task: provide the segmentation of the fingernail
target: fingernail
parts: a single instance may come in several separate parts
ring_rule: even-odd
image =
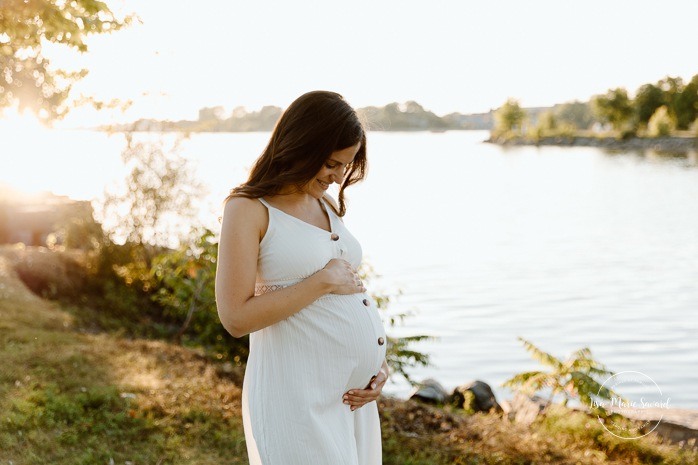
[[[349,396],[350,395],[353,395],[354,393],[354,391],[348,391]]]
[[[348,399],[348,396],[344,395],[346,396],[343,396],[343,399],[346,400]]]
[[[347,404],[348,406],[349,402],[348,400],[344,400],[344,404]]]
[[[351,409],[351,411],[353,411],[357,408],[353,406],[352,406]]]
[[[374,382],[372,385],[371,383],[371,388],[374,389],[376,389],[376,385],[377,386]]]

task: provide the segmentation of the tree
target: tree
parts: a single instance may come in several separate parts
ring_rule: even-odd
[[[370,118],[372,123],[375,123],[379,127],[390,130],[415,130],[438,129],[447,129],[447,124],[444,120],[414,101],[408,101],[402,104],[394,102],[389,104],[382,108],[377,109],[374,107],[369,111],[373,112]],[[361,113],[366,116],[366,112]]]
[[[94,209],[92,203],[87,201],[79,201],[65,205],[60,211],[58,220],[55,226],[56,230],[52,235],[56,245],[71,249],[79,249],[90,252],[99,252],[101,248],[105,246],[106,242],[106,238],[100,224],[95,221],[94,216]]]
[[[642,125],[647,125],[650,119],[657,109],[666,103],[663,91],[658,85],[650,84],[644,84],[637,90],[634,102],[635,113],[637,121]]]
[[[216,106],[214,107],[206,107],[199,109],[199,115],[198,120],[206,122],[211,121],[220,122],[223,118],[224,110],[222,106]]]
[[[117,18],[105,2],[94,0],[2,0],[0,4],[0,110],[17,104],[20,111],[28,108],[35,112],[40,119],[46,122],[64,116],[69,109],[65,103],[73,83],[86,75],[87,70],[69,71],[52,67],[50,61],[44,54],[43,47],[47,42],[67,47],[83,53],[88,50],[85,40],[88,35],[110,33],[129,25],[133,17]]]
[[[510,98],[495,113],[495,126],[493,130],[493,135],[496,137],[521,131],[523,123],[527,115],[525,110],[521,108],[517,100]]]
[[[247,112],[244,107],[239,107],[235,109],[230,117],[224,120],[216,126],[217,130],[224,131],[240,132],[245,131],[271,131],[280,117],[283,111],[280,107],[272,106],[264,106],[259,111]]]
[[[102,210],[103,224],[113,240],[135,244],[144,250],[148,250],[148,246],[176,246],[177,233],[188,234],[190,230],[178,230],[178,225],[191,224],[196,212],[193,201],[201,195],[202,186],[193,176],[187,160],[178,154],[180,139],[174,141],[172,147],[167,147],[163,141],[135,141],[133,133],[126,133],[127,144],[122,154],[123,162],[132,169],[125,179],[124,191],[120,192],[106,192]]]
[[[576,101],[565,103],[555,108],[555,116],[559,124],[573,127],[582,130],[589,129],[594,122],[594,116],[588,102],[583,102]]]
[[[684,86],[682,77],[674,77],[668,76],[658,82],[658,87],[660,87],[664,95],[664,102],[667,106],[668,110],[675,116],[674,109],[679,96],[683,90]]]
[[[558,125],[556,116],[552,110],[547,110],[539,114],[535,127],[529,129],[528,136],[533,138],[537,141],[542,138],[557,135],[557,131]]]
[[[619,131],[630,123],[633,112],[632,102],[628,96],[627,91],[623,88],[610,89],[606,94],[593,97],[592,102],[593,111],[602,122],[608,122],[612,126],[614,130]]]
[[[543,112],[540,116],[538,120],[537,127],[544,132],[552,132],[556,130],[558,126],[557,118],[554,112],[549,110]]]
[[[651,137],[669,136],[676,128],[676,122],[670,114],[666,106],[662,106],[657,109],[648,122],[648,135]]]
[[[673,113],[676,119],[676,124],[678,129],[688,129],[690,125],[698,115],[698,75],[695,75],[689,83],[685,85],[675,97],[673,103]]]
[[[563,404],[567,404],[570,399],[577,398],[587,407],[599,404],[594,402],[594,397],[609,400],[616,394],[598,382],[594,377],[607,377],[613,374],[601,363],[593,359],[591,351],[587,348],[583,348],[574,352],[567,360],[563,361],[543,351],[525,339],[519,338],[527,351],[531,353],[532,357],[542,364],[551,368],[550,372],[540,371],[534,371],[521,373],[504,382],[503,386],[519,390],[529,395],[544,389],[550,389],[548,403],[550,403],[556,395],[562,394],[564,398]]]

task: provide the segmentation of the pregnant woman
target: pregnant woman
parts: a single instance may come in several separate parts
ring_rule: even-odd
[[[385,360],[385,334],[379,314],[356,272],[362,257],[360,244],[348,231],[341,219],[345,212],[344,189],[364,178],[367,169],[365,131],[354,110],[337,93],[317,91],[304,94],[291,104],[278,121],[267,146],[254,165],[247,181],[230,192],[223,214],[216,280],[216,297],[221,324],[236,338],[250,333],[250,352],[243,385],[243,420],[250,464],[272,465],[372,465],[382,463],[380,426],[376,402],[386,381],[388,370]],[[336,202],[325,193],[332,182],[340,185]]]

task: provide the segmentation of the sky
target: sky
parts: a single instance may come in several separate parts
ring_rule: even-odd
[[[106,0],[116,12],[135,12],[142,22],[109,35],[89,38],[89,53],[81,55],[48,49],[54,63],[70,68],[86,67],[90,73],[73,90],[103,99],[132,99],[134,103],[127,113],[108,116],[121,121],[143,116],[164,119],[196,119],[201,106],[222,106],[227,113],[239,105],[255,111],[265,105],[285,106],[307,90],[322,89],[340,92],[355,107],[413,100],[439,115],[455,112],[476,113],[495,109],[512,96],[524,106],[545,106],[576,100],[585,100],[610,88],[624,87],[632,93],[641,85],[670,75],[689,79],[698,72],[695,34],[698,3],[694,0],[580,0],[434,0],[430,1],[354,0],[350,2],[303,0],[199,0],[190,3],[179,0]],[[107,114],[78,110],[67,120],[69,124],[106,118]]]

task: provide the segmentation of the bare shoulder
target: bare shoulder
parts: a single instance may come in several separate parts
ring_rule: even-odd
[[[228,199],[224,207],[223,220],[223,227],[233,227],[254,228],[259,230],[262,235],[266,230],[268,223],[268,214],[266,208],[258,199],[254,199],[242,197],[233,197]]]
[[[249,215],[258,215],[265,216],[266,207],[256,198],[236,197],[232,197],[227,200],[224,209],[224,215],[228,214],[235,215],[241,214],[246,216]]]

